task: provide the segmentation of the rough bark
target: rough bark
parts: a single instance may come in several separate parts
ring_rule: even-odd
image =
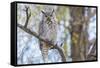
[[[71,47],[71,51],[72,61],[81,61],[85,59],[85,53],[86,49],[85,51],[85,45],[83,43],[84,38],[82,37],[84,37],[83,34],[83,24],[84,24],[83,20],[84,12],[84,8],[80,7],[71,7],[70,10],[71,19],[70,22],[71,30],[73,31],[70,32],[71,36],[71,42],[72,40],[71,44],[72,43]]]

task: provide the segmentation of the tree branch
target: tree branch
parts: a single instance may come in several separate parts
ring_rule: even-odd
[[[88,52],[87,55],[88,57],[90,55],[93,49],[96,45],[96,39],[94,37],[93,41],[92,39],[90,43],[89,41],[89,45],[90,47]]]
[[[25,6],[25,10],[24,10],[26,13],[26,21],[24,27],[27,28],[28,23],[29,19],[31,16],[31,11],[29,14],[29,7],[27,6]]]
[[[62,62],[66,62],[66,58],[64,54],[62,49],[58,46],[56,45],[58,44],[55,45],[49,41],[47,41],[39,36],[40,35],[36,35],[38,34],[34,32],[29,29],[28,29],[21,25],[17,23],[17,26],[29,34],[36,37],[37,38],[41,41],[48,43],[46,44],[52,45],[54,49],[57,49],[61,57]]]

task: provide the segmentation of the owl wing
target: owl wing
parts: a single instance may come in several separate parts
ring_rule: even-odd
[[[49,48],[45,42],[41,41],[40,42],[40,48],[43,58],[44,62],[47,63],[48,61],[48,48]],[[46,34],[46,29],[44,21],[41,21],[39,25],[39,36],[44,38]]]
[[[43,34],[44,30],[43,25],[43,21],[41,21],[39,25],[39,36],[41,36]]]

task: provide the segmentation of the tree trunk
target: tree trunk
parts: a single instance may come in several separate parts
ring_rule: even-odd
[[[86,45],[84,43],[85,39],[84,26],[84,20],[83,22],[84,14],[84,8],[82,7],[71,7],[70,9],[71,21],[70,19],[71,32],[70,31],[71,37],[71,53],[72,61],[81,61],[85,60],[85,56],[86,54],[85,55],[86,51],[85,53],[86,49],[85,51],[86,47]]]

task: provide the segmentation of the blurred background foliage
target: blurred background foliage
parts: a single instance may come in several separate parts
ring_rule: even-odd
[[[39,47],[39,40],[34,36],[32,36],[21,29],[19,28],[17,28],[17,55],[18,64],[30,64],[41,63],[45,62],[43,61],[41,53]],[[71,52],[71,37],[70,30],[69,30],[64,27],[68,27],[72,26],[70,24],[71,15],[70,14],[70,6],[59,6],[53,5],[52,7],[52,4],[51,6],[55,11],[57,22],[59,24],[60,24],[57,31],[58,32],[57,34],[57,38],[56,42],[63,50],[66,57],[66,62],[72,61]],[[39,25],[39,24],[42,18],[42,14],[41,11],[46,9],[44,8],[46,7],[51,5],[42,5],[30,4],[18,4],[17,7],[17,23],[18,23],[24,26],[26,19],[26,14],[24,10],[25,10],[25,6],[29,6],[29,12],[31,12],[31,16],[29,20],[29,22],[27,28],[31,30],[32,31],[36,32],[38,35]],[[88,32],[89,36],[88,39],[91,40],[94,38],[96,38],[96,16],[97,15],[93,16],[89,22]],[[57,50],[53,49],[49,50],[49,55],[48,53],[49,58],[48,61],[49,63],[56,62],[61,62],[61,58]],[[76,43],[78,43],[78,42],[73,36],[72,40]],[[76,14],[78,13],[75,14],[77,15],[81,15],[81,13]],[[79,35],[75,34],[76,37],[79,37],[77,36]],[[61,47],[60,44],[63,43],[63,44]],[[81,12],[81,10],[79,11]]]

